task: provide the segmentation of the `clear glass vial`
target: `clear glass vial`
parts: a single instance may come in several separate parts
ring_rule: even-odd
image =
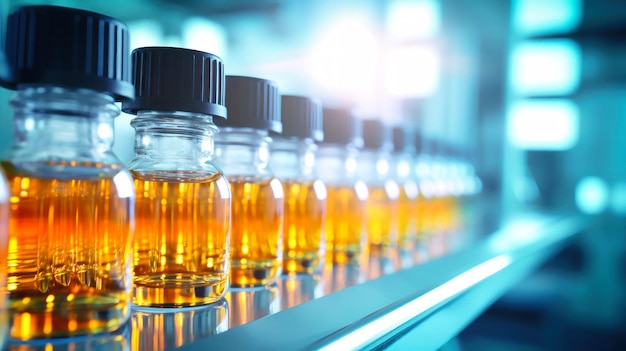
[[[368,196],[368,187],[356,177],[356,157],[358,153],[358,149],[363,143],[361,125],[349,109],[324,107],[323,115],[324,142],[320,144],[317,156],[316,169],[318,175],[325,185],[327,190],[326,251],[326,264],[356,264],[363,262],[367,239],[365,229],[365,206]]]
[[[7,290],[7,260],[8,238],[9,203],[9,191],[6,178],[0,168],[0,348],[3,348],[5,343],[8,330],[8,319],[9,321]]]
[[[445,154],[445,147],[439,139],[435,139],[431,141],[430,153],[431,155],[431,175],[436,189],[434,201],[433,215],[435,219],[434,238],[441,246],[444,242],[444,239],[450,228],[450,211],[452,207],[452,196],[450,184],[450,179],[448,165],[448,160]]]
[[[281,98],[281,118],[283,126],[282,134],[273,136],[271,152],[270,166],[283,185],[284,193],[283,273],[313,273],[320,268],[325,248],[324,230],[326,211],[326,189],[322,181],[316,176],[314,168],[317,147],[315,143],[323,140],[322,115],[322,105],[316,100],[302,96],[282,96]]]
[[[79,335],[115,330],[122,326],[130,316],[132,261],[131,241],[134,223],[134,190],[131,176],[111,150],[113,139],[113,119],[120,113],[115,101],[133,99],[134,93],[129,74],[128,32],[125,25],[118,20],[92,12],[52,6],[21,7],[8,18],[6,52],[12,78],[2,85],[18,91],[11,102],[14,113],[14,143],[2,165],[8,179],[11,209],[8,256],[8,289],[11,314],[10,336],[17,339]]]
[[[390,168],[390,174],[392,178],[399,186],[399,194],[397,202],[397,216],[398,248],[402,251],[410,252],[417,250],[418,239],[417,230],[418,204],[419,190],[418,185],[413,176],[413,170],[414,148],[409,147],[409,132],[406,127],[398,125],[392,128],[393,151],[391,155]]]
[[[437,227],[437,217],[435,214],[435,203],[439,195],[438,186],[433,176],[432,157],[432,141],[428,138],[423,136],[420,130],[414,130],[414,140],[415,152],[413,177],[418,185],[419,193],[416,203],[417,207],[417,228],[418,242],[427,248],[429,252],[432,251],[430,242],[433,237]]]
[[[8,310],[7,287],[7,278],[6,274],[7,270],[8,227],[9,203],[9,191],[6,178],[0,168],[0,348],[4,347],[5,339],[8,327]],[[5,61],[4,48],[0,46],[0,81],[5,81],[11,79],[8,75],[8,67]],[[4,18],[4,13],[0,5],[0,27],[3,27],[2,22]]]
[[[392,178],[390,159],[390,152],[392,147],[390,127],[384,124],[378,119],[364,119],[362,123],[364,144],[357,159],[357,172],[368,188],[369,194],[366,207],[366,218],[368,240],[370,255],[394,258],[398,240],[398,201],[400,194],[400,189],[397,182]]]
[[[282,184],[269,167],[271,138],[269,132],[279,133],[283,130],[280,118],[280,97],[277,86],[273,82],[259,78],[236,76],[226,76],[226,103],[229,113],[228,119],[215,121],[221,131],[215,138],[216,153],[215,161],[223,170],[229,180],[232,197],[231,255],[232,260],[231,275],[231,283],[233,287],[254,287],[272,284],[281,273],[283,260],[282,243],[283,219],[283,202],[284,196]]]
[[[220,58],[208,53],[187,49],[163,47],[148,47],[134,50],[132,54],[133,76],[137,99],[123,104],[123,111],[137,115],[130,124],[136,129],[135,155],[128,167],[134,179],[136,194],[136,225],[134,247],[133,303],[138,306],[155,307],[177,307],[202,305],[216,302],[224,296],[229,286],[230,262],[230,232],[231,196],[227,180],[220,169],[211,161],[214,151],[214,135],[218,132],[212,118],[226,118],[223,64]]]

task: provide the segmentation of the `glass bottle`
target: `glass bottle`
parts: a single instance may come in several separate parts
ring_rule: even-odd
[[[482,189],[482,182],[477,173],[474,165],[472,161],[472,152],[467,151],[459,151],[459,159],[458,159],[462,182],[462,197],[459,216],[466,233],[469,233],[470,237],[479,234],[479,229],[478,225],[484,213],[484,209],[480,205],[479,196]]]
[[[0,168],[0,348],[4,347],[5,340],[8,329],[8,312],[7,289],[7,278],[6,274],[7,270],[8,227],[9,205],[9,192],[6,177]],[[0,47],[0,81],[5,81],[9,79],[8,72],[8,68],[6,64],[3,47]],[[0,28],[3,28],[4,13],[0,5]]]
[[[390,152],[392,147],[391,138],[391,129],[378,119],[363,119],[363,128],[364,144],[357,160],[357,172],[368,188],[369,194],[366,207],[366,219],[368,242],[370,255],[381,257],[395,258],[395,252],[398,241],[398,201],[400,194],[400,189],[397,182],[391,177],[390,162]]]
[[[414,134],[415,160],[414,158],[414,177],[419,189],[419,194],[416,201],[417,205],[417,217],[416,215],[417,225],[418,245],[420,249],[426,252],[427,256],[432,255],[432,247],[431,243],[437,223],[437,219],[434,212],[437,195],[437,187],[435,181],[432,177],[431,139],[423,136],[420,130],[416,130]]]
[[[282,134],[274,136],[271,151],[270,166],[283,185],[284,195],[283,266],[283,273],[313,273],[320,268],[325,246],[324,229],[326,210],[326,189],[322,181],[317,178],[314,168],[317,146],[314,142],[323,140],[322,117],[322,107],[318,101],[304,96],[281,96],[281,118],[283,126]]]
[[[226,76],[226,105],[229,111],[229,119],[215,121],[221,131],[215,138],[216,152],[215,162],[221,166],[229,181],[232,197],[231,255],[232,260],[231,275],[231,284],[235,287],[254,287],[272,284],[281,273],[283,256],[282,251],[283,205],[284,194],[282,184],[274,175],[269,166],[271,139],[268,132],[280,133],[282,129],[280,118],[280,97],[277,86],[273,82],[258,78],[238,76]]]
[[[443,146],[440,140],[429,138],[424,146],[425,152],[429,156],[428,160],[430,169],[429,178],[430,185],[429,212],[428,216],[431,217],[428,235],[432,256],[439,256],[445,253],[445,239],[449,226],[450,195],[448,178],[448,171],[446,161],[442,155],[443,151]]]
[[[9,191],[7,181],[0,167],[0,349],[4,347],[8,330],[9,312],[8,314],[7,283],[7,268],[8,231],[9,209]]]
[[[399,186],[399,194],[397,202],[398,209],[397,213],[398,247],[401,252],[412,253],[416,253],[418,241],[417,228],[417,215],[419,190],[417,183],[413,177],[412,168],[414,155],[413,154],[414,148],[409,148],[408,131],[404,126],[394,126],[392,130],[393,152],[391,156],[391,162],[390,173],[392,178]]]
[[[11,208],[8,256],[8,289],[12,316],[10,330],[11,338],[22,339],[88,334],[116,330],[129,319],[132,277],[132,259],[131,242],[134,223],[134,190],[131,176],[111,150],[113,139],[113,119],[120,113],[115,101],[133,99],[134,93],[129,74],[128,32],[125,25],[118,20],[92,12],[52,6],[31,6],[20,8],[8,17],[6,52],[13,79],[3,83],[5,87],[18,90],[11,102],[14,113],[14,143],[2,165],[8,179]]]
[[[150,47],[135,49],[132,54],[133,76],[137,100],[123,104],[123,111],[137,115],[130,124],[136,129],[135,154],[128,167],[133,177],[136,191],[136,225],[134,247],[134,286],[133,303],[140,306],[153,307],[171,307],[194,306],[212,303],[222,298],[229,287],[230,261],[229,253],[231,200],[228,182],[220,169],[211,161],[214,151],[214,135],[218,132],[212,118],[225,118],[223,63],[219,57],[204,52],[179,48]]]
[[[464,176],[462,167],[456,148],[451,144],[449,143],[445,145],[445,164],[447,171],[447,187],[448,197],[447,201],[448,211],[448,228],[447,232],[453,237],[449,238],[454,242],[457,242],[463,230],[463,224],[461,220],[461,206],[464,194]]]
[[[320,144],[317,155],[316,172],[325,185],[327,190],[326,251],[326,264],[358,264],[362,261],[366,248],[367,238],[365,230],[365,203],[368,197],[368,187],[356,177],[356,157],[358,153],[358,149],[363,143],[361,126],[349,109],[333,108],[324,107],[323,115],[324,142]]]

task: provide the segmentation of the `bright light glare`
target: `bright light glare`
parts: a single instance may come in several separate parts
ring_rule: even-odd
[[[425,293],[417,298],[386,314],[379,318],[325,346],[320,350],[347,350],[362,349],[368,344],[424,312],[438,305],[471,287],[499,272],[511,264],[512,261],[510,255],[500,255],[482,263],[466,271],[443,284]]]
[[[543,223],[532,216],[525,218],[519,218],[509,224],[504,228],[492,235],[487,241],[490,247],[497,251],[505,251],[510,250],[516,247],[521,247],[539,239],[542,234],[541,229]]]
[[[131,198],[135,196],[134,189],[134,183],[133,179],[130,174],[126,171],[122,171],[113,176],[113,182],[117,191],[118,198]]]
[[[284,198],[284,193],[283,188],[281,183],[278,179],[274,178],[270,183],[270,186],[274,194],[274,197],[278,199],[283,198]]]
[[[512,51],[511,81],[512,87],[515,92],[523,94],[568,94],[574,92],[580,84],[581,66],[581,51],[578,44],[570,40],[550,40],[552,41],[528,42],[520,44]]]
[[[396,200],[399,198],[400,194],[400,189],[399,184],[392,180],[387,180],[389,181],[386,181],[384,186],[387,194],[390,199],[392,200]]]
[[[436,35],[440,27],[440,9],[438,1],[430,0],[395,0],[389,4],[386,23],[388,33],[393,40],[404,40],[417,39]]]
[[[134,116],[126,113],[121,113],[118,117],[114,119],[114,135],[113,151],[123,163],[127,164],[132,159],[134,155],[135,131],[130,125],[130,122]]]
[[[538,150],[566,150],[571,148],[577,143],[579,135],[579,111],[577,105],[568,100],[555,99],[540,101],[521,101],[514,104],[509,111],[508,136],[511,143],[518,148]]]
[[[181,29],[183,41],[185,47],[191,49],[208,52],[219,56],[225,60],[226,52],[226,33],[222,26],[216,23],[200,17],[192,17],[184,22]]]
[[[362,201],[363,201],[367,200],[369,196],[369,192],[367,186],[364,182],[360,181],[357,181],[355,185],[355,191],[358,199]]]
[[[5,202],[9,199],[9,193],[5,186],[0,186],[0,201]],[[0,237],[0,239],[6,240],[6,238],[2,237]],[[0,178],[2,177],[0,174]]]
[[[157,22],[153,20],[139,20],[128,23],[130,42],[130,46],[131,50],[142,47],[163,45],[163,31],[161,25]]]
[[[580,24],[582,17],[581,4],[582,0],[516,0],[513,4],[513,11],[514,23],[517,30],[523,34],[535,34],[553,32],[568,32],[575,28]]]
[[[393,49],[389,51],[386,57],[385,72],[385,84],[388,92],[391,96],[398,97],[422,97],[432,95],[437,88],[439,80],[439,59],[437,54],[432,47],[416,46],[406,46]]]
[[[357,18],[350,18],[332,22],[319,37],[319,41],[314,44],[311,60],[313,78],[317,81],[321,88],[330,94],[337,94],[346,98],[365,100],[373,96],[376,88],[377,64],[379,59],[378,46],[376,39],[364,23]]]
[[[602,179],[598,177],[585,177],[576,184],[575,197],[576,204],[580,211],[586,214],[598,214],[604,211],[608,205],[609,197],[609,189],[607,183]]]

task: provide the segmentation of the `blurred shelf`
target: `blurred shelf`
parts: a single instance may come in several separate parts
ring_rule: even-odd
[[[574,92],[566,94],[519,94],[514,97],[518,100],[571,100],[575,101],[583,98],[587,95],[594,92],[611,90],[616,91],[622,91],[626,90],[626,76],[622,74],[607,75],[593,79],[587,80],[578,87]]]
[[[583,25],[578,27],[572,31],[568,32],[544,34],[527,36],[526,39],[531,40],[542,40],[565,39],[569,39],[577,41],[596,41],[603,40],[615,42],[626,42],[626,26],[622,23],[613,23],[615,24],[603,25]]]
[[[399,345],[419,345],[419,349],[438,349],[459,332],[508,289],[547,259],[564,243],[584,228],[584,222],[578,218],[526,215],[512,220],[483,242],[431,261],[353,286],[221,333],[185,345],[179,350],[214,349],[250,349],[263,350],[290,349],[318,350],[333,349],[344,350]]]
[[[444,241],[432,241],[430,247],[439,257],[419,264],[427,254],[424,247],[394,260],[373,257],[359,266],[328,267],[318,275],[285,276],[272,286],[260,289],[233,289],[218,303],[198,308],[134,310],[131,320],[123,329],[115,333],[80,338],[47,340],[23,343],[8,343],[6,350],[171,350],[227,349],[240,350],[316,350],[320,349],[401,348],[438,349],[467,326],[476,317],[514,284],[531,272],[585,226],[579,218],[549,216],[535,214],[520,216],[507,222],[502,229],[483,240],[466,244],[457,241],[451,253],[445,254]]]

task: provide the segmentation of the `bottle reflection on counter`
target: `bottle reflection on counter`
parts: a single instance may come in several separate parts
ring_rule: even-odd
[[[334,266],[327,264],[326,269],[323,270],[322,278],[323,292],[324,295],[328,295],[343,289],[364,282],[364,271],[361,264],[355,263],[351,264],[339,265],[334,265]]]
[[[68,338],[59,338],[43,339],[39,341],[31,341],[25,342],[11,339],[3,350],[10,351],[67,351],[78,350],[101,351],[131,351],[131,323],[128,322],[115,332]],[[137,350],[133,347],[132,350]]]
[[[320,276],[316,274],[311,275],[307,274],[296,275],[284,276],[280,281],[280,290],[282,294],[280,299],[281,303],[281,310],[283,310],[299,305],[323,296],[323,284]]]
[[[156,351],[167,350],[178,347],[208,336],[216,335],[229,329],[229,303],[223,298],[213,304],[197,307],[170,309],[143,308],[135,310],[132,317],[132,350],[152,350]]]
[[[280,311],[280,292],[277,283],[259,288],[237,289],[231,289],[226,296],[230,307],[230,328],[245,324]]]

